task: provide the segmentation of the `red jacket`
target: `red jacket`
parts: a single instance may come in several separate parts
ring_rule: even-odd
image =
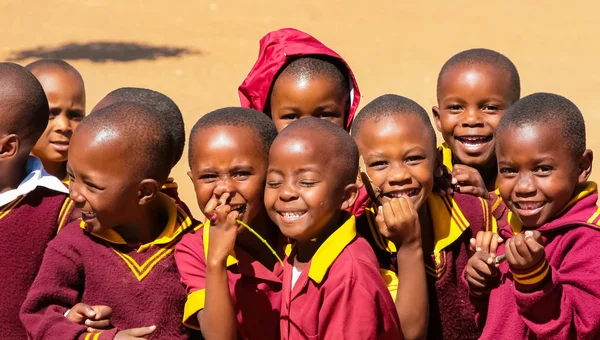
[[[360,101],[360,93],[357,82],[349,66],[344,59],[335,52],[307,33],[291,28],[284,28],[269,33],[260,40],[259,54],[258,59],[246,78],[238,89],[241,105],[243,107],[264,111],[265,106],[273,83],[278,72],[293,58],[301,56],[322,55],[339,59],[346,66],[351,84],[351,104],[345,129],[350,130],[351,123]]]

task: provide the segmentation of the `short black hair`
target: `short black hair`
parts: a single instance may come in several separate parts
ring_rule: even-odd
[[[556,94],[548,93],[534,93],[519,100],[515,103],[505,112],[498,125],[496,131],[496,135],[500,136],[508,129],[530,125],[542,124],[547,125],[552,124],[559,127],[561,140],[575,157],[582,155],[586,149],[586,131],[584,118],[581,112],[575,104],[565,97]],[[500,143],[498,147],[502,147]]]
[[[96,134],[105,133],[113,134],[126,149],[128,153],[127,162],[134,171],[141,178],[152,178],[161,182],[165,181],[172,167],[171,156],[173,141],[169,132],[164,129],[162,120],[153,112],[151,108],[142,104],[131,102],[119,102],[108,106],[92,113],[83,119],[75,133],[90,133],[89,130]]]
[[[201,138],[198,131],[217,126],[228,126],[248,128],[256,135],[261,143],[262,151],[267,160],[270,147],[277,134],[277,130],[272,120],[263,113],[259,111],[251,109],[238,107],[226,107],[210,112],[206,114],[198,120],[192,129],[189,139],[188,158],[190,168],[195,154],[195,142],[196,138]]]
[[[77,77],[82,78],[79,72],[71,65],[67,62],[61,59],[41,59],[24,66],[33,73],[36,70],[44,68],[55,69],[59,69],[63,71],[72,73],[76,75]]]
[[[510,93],[512,101],[517,101],[520,97],[521,88],[520,81],[520,77],[516,67],[511,60],[502,54],[493,50],[482,48],[476,48],[463,51],[451,57],[442,67],[438,76],[437,83],[437,89],[438,97],[441,90],[441,78],[450,69],[457,65],[489,65],[507,71],[510,77]]]
[[[426,110],[413,100],[399,95],[391,94],[387,94],[376,98],[361,109],[354,119],[352,125],[351,134],[356,137],[359,133],[362,126],[366,121],[373,119],[377,121],[385,117],[389,117],[397,115],[405,115],[409,114],[416,115],[423,122],[424,128],[431,138],[435,147],[437,140],[436,135]],[[423,127],[414,127],[418,129]]]
[[[327,153],[327,158],[334,160],[335,166],[331,168],[331,171],[337,171],[344,185],[350,184],[355,182],[358,174],[359,158],[359,153],[357,145],[347,131],[335,124],[325,120],[314,117],[307,117],[293,122],[280,132],[278,138],[283,138],[287,136],[300,136],[308,141],[322,144],[324,146],[319,148],[320,152]],[[320,137],[315,139],[315,134]]]
[[[35,76],[27,69],[17,64],[4,62],[0,63],[0,134],[17,134],[21,143],[23,148],[32,148],[47,127],[49,115],[49,105],[44,91],[41,85]]]
[[[185,146],[185,126],[181,111],[175,102],[167,96],[159,92],[150,89],[129,87],[123,87],[112,91],[101,100],[92,111],[92,112],[103,107],[102,102],[107,99],[113,103],[120,102],[133,102],[145,105],[153,108],[153,112],[157,114],[164,122],[164,126],[172,136],[174,142],[173,161],[173,166],[177,164],[182,157]]]

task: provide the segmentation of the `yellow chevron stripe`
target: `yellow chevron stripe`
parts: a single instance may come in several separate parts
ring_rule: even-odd
[[[57,232],[58,233],[64,225],[65,223],[66,218],[68,217],[72,207],[74,203],[74,201],[67,197],[67,198],[63,204],[59,217]]]
[[[594,222],[596,219],[600,214],[600,208],[595,212],[593,213],[591,217],[587,220],[587,223],[591,224],[595,224]]]
[[[93,333],[87,333],[84,339],[85,340],[90,340],[90,336],[91,337]]]
[[[97,332],[99,333],[95,333],[94,338],[93,336],[92,340],[99,340],[99,339],[101,332]]]
[[[11,210],[19,204],[25,197],[26,196],[20,196],[20,197],[8,204],[0,210],[0,219],[4,218],[5,216],[9,214]]]
[[[152,258],[148,260],[140,267],[134,259],[127,255],[118,251],[118,250],[112,248],[114,252],[122,258],[127,265],[131,270],[134,275],[139,281],[143,280],[160,261],[171,253],[173,250],[175,243],[168,248],[163,248],[158,251]]]

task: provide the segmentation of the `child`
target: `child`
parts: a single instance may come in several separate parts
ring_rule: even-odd
[[[443,156],[443,163],[452,173],[455,190],[489,199],[488,191],[496,190],[497,167],[494,149],[495,142],[494,132],[499,121],[507,108],[520,98],[520,79],[516,67],[508,58],[498,52],[486,49],[472,49],[458,53],[446,62],[439,73],[437,84],[437,97],[438,105],[432,109],[437,129],[441,132],[445,142],[442,146]]]
[[[66,226],[48,246],[40,270],[21,310],[21,320],[31,338],[90,339],[113,339],[148,335],[160,339],[187,339],[190,333],[181,324],[186,290],[180,285],[173,254],[174,248],[178,241],[197,225],[159,189],[166,180],[171,167],[170,154],[173,142],[169,133],[163,128],[161,120],[145,106],[132,103],[117,103],[89,115],[74,133],[69,153],[70,196],[82,213],[82,219]],[[87,327],[70,321],[63,315],[79,301],[92,305],[106,305],[112,308],[111,324],[115,327],[98,333],[86,333]]]
[[[468,287],[462,280],[462,274],[470,256],[469,243],[471,236],[482,230],[491,230],[495,222],[486,201],[478,197],[458,193],[443,197],[432,193],[435,176],[441,176],[441,166],[436,149],[436,136],[425,110],[412,100],[396,95],[385,95],[375,99],[361,110],[353,123],[352,134],[356,141],[368,175],[373,182],[364,185],[372,185],[382,193],[368,203],[366,211],[357,222],[358,232],[367,239],[377,254],[382,274],[389,282],[394,295],[404,334],[408,338],[424,338],[426,333],[428,339],[477,339],[479,332],[475,323],[475,312],[468,298]],[[397,294],[393,286],[397,272]],[[427,308],[429,313],[427,331]],[[425,285],[425,271],[428,277]]]
[[[45,171],[39,159],[29,155],[38,138],[42,135],[48,123],[48,102],[41,85],[27,69],[12,63],[0,63],[0,229],[4,232],[0,244],[0,267],[3,273],[3,288],[0,293],[0,333],[3,339],[24,339],[26,335],[18,316],[19,310],[34,279],[42,260],[42,255],[46,245],[56,234],[70,211],[63,206],[68,193],[66,187],[57,179]]]
[[[499,175],[499,190],[503,201],[510,210],[509,217],[510,224],[498,231],[506,242],[498,247],[497,254],[506,255],[506,261],[497,268],[486,261],[491,257],[481,251],[472,256],[467,269],[467,279],[474,290],[496,288],[475,302],[489,306],[482,339],[597,339],[600,333],[600,262],[597,258],[597,250],[600,246],[599,210],[596,204],[598,197],[596,183],[587,182],[592,170],[592,151],[586,148],[585,122],[579,109],[568,99],[554,94],[536,93],[523,98],[514,104],[501,119],[496,132]]]
[[[37,142],[33,149],[32,154],[40,158],[45,170],[60,179],[68,186],[68,177],[66,173],[67,154],[71,137],[78,125],[85,115],[86,100],[84,82],[79,72],[72,66],[63,60],[55,59],[42,59],[25,66],[37,77],[46,94],[50,109],[48,124],[45,131]]]
[[[167,129],[174,141],[174,149],[171,154],[173,157],[173,167],[177,164],[182,156],[185,145],[185,132],[184,121],[180,110],[176,103],[169,97],[159,92],[153,90],[142,88],[137,88],[125,87],[114,90],[108,94],[93,108],[91,112],[97,111],[107,106],[117,102],[132,102],[149,106],[154,109],[150,112],[156,113],[160,119],[164,121],[163,126]],[[191,213],[188,207],[180,198],[178,194],[178,185],[171,176],[160,190],[173,199],[176,204],[180,207],[191,217]]]
[[[353,202],[359,189],[355,183],[358,166],[358,150],[351,137],[341,128],[329,122],[315,118],[306,118],[293,123],[280,133],[271,147],[264,202],[270,218],[275,222],[286,237],[295,240],[294,248],[284,262],[283,291],[283,301],[281,315],[281,339],[317,338],[324,339],[401,339],[399,319],[391,297],[383,281],[378,278],[377,261],[369,245],[363,238],[357,237],[354,216],[345,211]]]
[[[279,131],[296,119],[312,116],[328,120],[348,130],[359,104],[360,94],[356,80],[348,64],[335,52],[310,35],[291,27],[270,32],[260,40],[259,55],[257,61],[238,90],[241,106],[262,111],[271,117]]]
[[[284,257],[284,248],[287,241],[267,216],[263,202],[268,150],[277,133],[273,122],[260,112],[244,108],[224,108],[204,115],[193,128],[190,137],[189,159],[190,169],[189,175],[193,183],[200,209],[209,217],[203,228],[194,234],[186,235],[176,249],[175,258],[188,294],[183,321],[185,325],[201,330],[205,338],[279,339],[279,315],[281,306],[282,268],[279,259]],[[253,229],[240,229],[236,219]]]

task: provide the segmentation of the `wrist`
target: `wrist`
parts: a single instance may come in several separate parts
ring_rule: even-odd
[[[219,259],[211,258],[211,256],[209,256],[207,260],[207,270],[212,269],[210,270],[226,269],[226,258],[224,259]]]
[[[397,258],[398,262],[408,260],[412,261],[417,260],[423,260],[423,250],[420,242],[417,244],[413,244],[403,245],[398,248],[397,254]]]
[[[531,267],[524,269],[516,269],[511,267],[511,270],[516,289],[522,292],[531,292],[537,290],[548,280],[551,275],[552,271],[550,270],[550,266],[546,258],[542,258],[537,264]]]

